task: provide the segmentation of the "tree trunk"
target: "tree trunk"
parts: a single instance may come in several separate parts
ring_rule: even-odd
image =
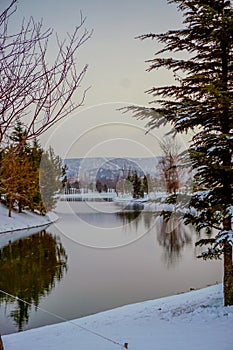
[[[9,203],[8,216],[9,217],[11,217],[12,207],[12,201],[10,198]]]
[[[18,204],[18,213],[22,213],[22,201],[23,200],[19,199]]]
[[[4,350],[3,343],[2,344],[1,334],[0,336],[0,350]]]
[[[232,246],[227,242],[225,243],[224,244],[224,304],[225,306],[229,305],[233,305],[233,270],[232,251]]]

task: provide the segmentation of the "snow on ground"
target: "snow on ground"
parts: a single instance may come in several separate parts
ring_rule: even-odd
[[[222,285],[216,285],[204,289],[174,296],[130,305],[68,322],[43,327],[2,337],[5,350],[65,350],[114,350],[124,348],[124,343],[128,343],[128,349],[137,350],[171,350],[175,349],[184,350],[218,350],[233,350],[233,307],[223,307]],[[109,339],[101,338],[97,334],[100,334]],[[90,333],[86,328],[95,333]]]
[[[51,212],[44,216],[34,213],[30,211],[23,211],[23,213],[17,213],[16,211],[12,211],[12,216],[10,219],[8,216],[8,210],[5,206],[0,203],[0,233],[8,232],[36,227],[45,226],[57,220],[58,218],[55,214]]]

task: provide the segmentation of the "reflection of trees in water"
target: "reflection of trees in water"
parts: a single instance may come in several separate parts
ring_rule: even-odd
[[[145,227],[149,229],[150,228],[151,228],[152,223],[152,219],[154,224],[154,214],[153,214],[150,212],[144,212],[143,215],[144,223]]]
[[[11,316],[17,324],[19,331],[22,330],[24,324],[28,322],[29,318],[29,313],[31,308],[30,303],[38,307],[40,298],[48,294],[55,287],[55,282],[61,280],[67,268],[67,255],[61,243],[51,234],[42,231],[25,239],[21,239],[13,243],[10,243],[5,247],[0,250],[0,288],[8,293],[26,301],[29,305],[19,300],[16,301],[16,308],[11,312]],[[0,292],[0,302],[13,302],[12,298]]]
[[[135,225],[138,221],[138,219],[141,213],[141,211],[139,210],[132,210],[130,211],[126,211],[118,212],[116,213],[117,217],[118,217],[122,220],[123,224],[129,224],[127,223],[135,222]]]
[[[175,217],[171,217],[170,219],[164,219],[160,217],[156,219],[156,226],[157,238],[158,242],[164,249],[164,257],[169,267],[170,266],[175,263],[180,256],[183,249],[185,245],[191,244],[192,241],[190,227],[186,225],[179,219]]]
[[[152,219],[154,223],[154,217],[153,213],[149,212],[145,212],[138,209],[134,209],[136,210],[117,212],[116,214],[122,221],[124,225],[130,224],[135,230],[136,233],[138,231],[139,223],[142,222],[143,222],[144,226],[146,229],[150,229],[152,224]]]

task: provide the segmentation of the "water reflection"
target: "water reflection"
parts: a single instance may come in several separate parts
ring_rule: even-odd
[[[140,210],[135,210],[133,211],[124,211],[117,213],[116,214],[117,217],[120,218],[123,223],[123,225],[130,224],[134,226],[135,232],[137,232],[139,225],[140,222],[143,222],[145,229],[146,229],[145,232],[148,232],[149,228],[150,230],[154,222],[154,216],[152,213],[148,212],[143,212]]]
[[[67,269],[67,255],[62,245],[57,238],[45,231],[42,231],[29,237],[10,243],[6,246],[0,249],[0,289],[27,302],[26,304],[19,300],[16,301],[7,295],[0,293],[0,303],[13,304],[14,308],[11,312],[10,315],[18,326],[20,332],[29,319],[29,313],[31,309],[31,304],[37,307],[41,298],[49,294],[55,286],[56,281],[60,281]]]
[[[92,202],[88,205],[84,202],[60,202],[57,210],[60,220],[49,227],[49,231],[53,236],[44,232],[29,237],[26,231],[27,238],[23,239],[23,232],[20,237],[16,233],[0,235],[0,246],[5,246],[0,252],[0,288],[29,302],[32,307],[26,305],[0,294],[0,334],[14,333],[19,329],[30,329],[58,322],[57,318],[41,311],[37,306],[54,314],[70,320],[127,304],[166,296],[186,291],[191,288],[200,288],[221,280],[221,261],[205,262],[196,259],[194,244],[191,244],[191,237],[195,241],[195,233],[181,223],[174,220],[167,222],[154,213],[143,210],[139,213],[116,215],[120,210],[114,203]],[[69,265],[67,261],[66,251],[69,258]],[[69,267],[66,275],[66,263]],[[61,283],[56,283],[64,276]],[[8,245],[9,238],[13,242]]]
[[[164,249],[164,259],[168,267],[172,265],[180,259],[183,248],[187,245],[190,245],[192,242],[191,236],[192,234],[191,227],[184,224],[183,221],[175,217],[171,217],[170,219],[164,219],[161,217],[156,218],[156,226],[157,238],[158,242]]]
[[[181,257],[182,251],[186,245],[192,245],[192,236],[194,233],[190,226],[185,225],[183,221],[173,215],[170,219],[166,219],[161,216],[156,215],[150,212],[146,212],[139,210],[135,210],[133,211],[123,211],[116,214],[123,222],[123,224],[128,224],[133,225],[136,232],[140,221],[143,220],[144,225],[147,230],[151,230],[153,225],[154,226],[153,230],[156,234],[157,240],[159,244],[163,249],[163,259],[167,265],[169,267],[175,264]]]
[[[124,211],[116,213],[116,216],[122,220],[123,224],[132,223],[130,222],[135,222],[135,226],[138,220],[138,218],[141,213],[141,211],[139,210],[135,210],[133,211]]]
[[[144,212],[143,214],[144,224],[147,229],[151,228],[154,223],[155,217],[155,215],[153,213],[149,212]]]

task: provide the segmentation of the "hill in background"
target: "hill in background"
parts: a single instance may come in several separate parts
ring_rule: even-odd
[[[96,158],[74,158],[66,159],[62,162],[68,167],[66,174],[68,179],[71,183],[77,181],[82,181],[90,183],[94,182],[98,179],[103,178],[113,180],[120,178],[126,178],[130,174],[136,171],[139,176],[149,175],[153,177],[156,175],[159,157],[140,158],[103,158],[100,157]]]

